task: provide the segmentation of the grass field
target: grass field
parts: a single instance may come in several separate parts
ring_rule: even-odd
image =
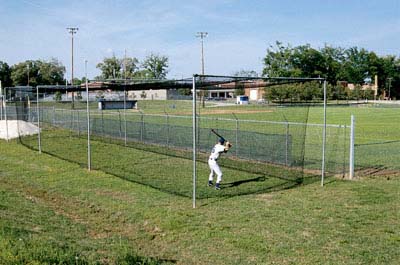
[[[364,105],[356,107],[343,106],[328,108],[328,123],[348,124],[351,113],[356,116],[356,166],[361,170],[373,168],[356,181],[346,181],[330,177],[322,189],[318,177],[306,174],[297,175],[282,168],[227,159],[221,161],[226,178],[222,190],[218,192],[205,186],[209,169],[205,162],[198,163],[198,209],[192,209],[191,194],[192,164],[189,151],[176,150],[172,153],[166,153],[165,148],[136,144],[124,148],[119,140],[93,137],[93,167],[98,170],[87,172],[85,138],[62,130],[45,130],[43,140],[43,155],[18,143],[0,141],[0,264],[159,264],[166,263],[189,264],[398,264],[400,243],[400,195],[399,158],[397,108],[378,108]],[[232,117],[232,111],[240,119],[268,120],[297,119],[292,108],[269,109],[262,105],[210,107],[202,111],[205,116]],[[163,113],[168,107],[176,115],[187,115],[191,107],[190,102],[148,102],[141,108],[147,113]],[[313,107],[308,110],[308,123],[321,123],[322,107]],[[37,148],[36,136],[24,138],[25,145]],[[265,126],[258,128],[249,125],[248,129],[265,130]],[[200,154],[200,161],[206,161],[206,154]],[[208,109],[224,109],[214,113]]]
[[[0,141],[0,264],[92,264],[96,263],[111,264],[154,264],[168,263],[187,264],[397,264],[399,259],[400,235],[398,228],[400,224],[400,178],[367,178],[354,182],[332,179],[323,189],[316,183],[256,194],[223,198],[208,198],[198,209],[191,209],[190,198],[174,195],[98,171],[88,172],[76,164],[32,151],[14,142]],[[149,175],[157,172],[151,168],[146,168]]]

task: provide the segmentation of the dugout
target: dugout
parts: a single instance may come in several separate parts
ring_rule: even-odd
[[[125,109],[123,108],[130,109],[137,109],[137,100],[126,100],[125,102],[120,100],[108,100],[100,99],[98,102],[98,108],[99,110],[116,109]]]

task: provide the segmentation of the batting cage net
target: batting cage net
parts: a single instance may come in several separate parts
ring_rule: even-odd
[[[100,170],[133,183],[139,183],[167,194],[173,201],[173,196],[181,196],[201,201],[205,200],[281,190],[320,181],[322,166],[327,174],[345,174],[348,169],[348,127],[340,125],[324,125],[323,80],[316,79],[265,78],[206,76],[197,76],[188,79],[176,80],[142,80],[89,82],[87,86],[43,86],[8,89],[8,120],[15,120],[23,130],[18,130],[19,141],[27,147],[80,165],[90,169]],[[220,139],[230,143],[229,149],[223,151],[210,162],[211,153]],[[218,175],[214,167],[216,163],[223,174],[217,191]],[[24,130],[29,124],[33,128],[28,135]],[[212,168],[213,174],[212,183],[209,183]],[[323,146],[325,136],[325,151]]]

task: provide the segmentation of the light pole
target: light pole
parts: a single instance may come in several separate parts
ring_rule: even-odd
[[[196,37],[200,38],[201,40],[201,75],[204,75],[205,71],[204,70],[204,38],[208,36],[208,33],[206,32],[197,32]],[[204,90],[202,90],[200,91],[202,104],[203,109],[205,106],[205,102],[204,98],[205,96],[204,94]]]
[[[200,38],[201,40],[201,74],[204,75],[204,38],[208,36],[208,33],[206,32],[197,32],[196,37]]]
[[[76,34],[79,29],[80,28],[74,27],[68,27],[67,29],[68,31],[71,35],[71,84],[73,87],[74,73],[74,34]],[[74,108],[74,92],[72,89],[72,108]]]

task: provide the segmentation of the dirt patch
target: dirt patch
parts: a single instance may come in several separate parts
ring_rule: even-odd
[[[389,169],[376,167],[371,167],[373,168],[367,168],[359,170],[356,171],[355,174],[357,177],[385,177],[387,178],[400,176],[400,171],[398,170]]]

